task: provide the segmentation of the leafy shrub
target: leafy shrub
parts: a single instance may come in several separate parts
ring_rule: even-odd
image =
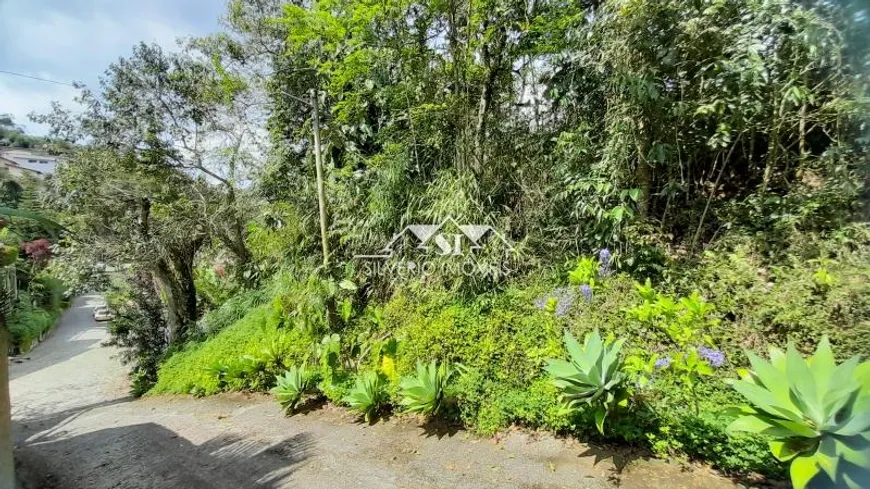
[[[596,426],[600,433],[604,433],[603,425],[607,414],[619,405],[627,404],[628,394],[626,387],[627,374],[623,370],[623,361],[619,354],[625,340],[618,340],[611,342],[603,341],[597,330],[587,336],[582,347],[569,332],[565,332],[564,339],[570,360],[548,359],[545,369],[553,378],[553,382],[561,394],[562,401],[568,410],[576,410],[580,404],[586,404],[592,407]]]
[[[249,311],[266,302],[268,297],[264,291],[257,289],[241,291],[227,300],[217,308],[205,314],[199,321],[197,327],[199,333],[206,336],[213,336],[225,328],[231,325],[246,315]]]
[[[164,317],[162,304],[148,276],[140,276],[129,282],[129,288],[109,295],[108,300],[115,313],[115,318],[109,322],[107,328],[110,334],[109,344],[122,348],[121,360],[124,364],[131,365],[130,377],[132,381],[131,393],[135,396],[141,396],[152,387],[157,379],[158,368],[166,353],[168,326]]]
[[[778,478],[784,475],[783,466],[769,455],[766,441],[759,435],[728,432],[727,428],[734,418],[725,407],[740,404],[739,395],[725,385],[723,380],[713,377],[697,384],[695,393],[686,390],[686,385],[675,376],[656,373],[650,385],[638,392],[636,402],[612,420],[608,432],[608,439],[646,444],[657,455],[670,458],[707,460],[721,470],[731,473],[759,473]],[[697,405],[692,404],[697,398]]]
[[[348,371],[337,369],[328,377],[324,376],[317,385],[317,389],[322,393],[325,398],[335,405],[346,405],[346,400],[354,386],[354,378]]]
[[[510,387],[526,386],[541,374],[541,368],[546,358],[556,356],[560,350],[561,325],[576,314],[575,309],[563,317],[557,317],[545,310],[538,310],[533,302],[547,290],[552,290],[552,284],[546,283],[527,288],[514,287],[499,294],[482,295],[473,300],[453,300],[448,293],[408,291],[396,295],[385,307],[385,321],[379,333],[392,335],[397,341],[396,368],[400,376],[406,376],[415,372],[417,363],[439,358],[463,364],[486,379],[496,379]]]
[[[175,353],[161,365],[152,393],[193,393],[203,395],[213,394],[226,390],[240,390],[249,388],[248,375],[245,371],[246,366],[242,360],[246,355],[256,358],[266,356],[263,350],[278,342],[284,345],[282,365],[302,364],[310,355],[310,345],[313,339],[297,328],[281,328],[271,306],[266,304],[251,309],[244,317],[207,340],[200,343],[191,343]],[[284,370],[282,366],[268,367],[276,375]],[[221,374],[221,365],[231,369]]]
[[[526,387],[510,387],[494,382],[485,380],[477,372],[469,371],[459,377],[453,390],[457,398],[461,421],[481,434],[490,435],[514,423],[524,425],[532,428],[545,427],[557,432],[567,432],[575,428],[575,417],[561,407],[559,395],[550,378],[541,377]]]
[[[292,366],[276,379],[276,385],[270,391],[275,397],[277,401],[287,413],[292,414],[297,408],[308,388],[310,379],[310,375],[304,365],[298,367]]]
[[[737,358],[744,348],[765,352],[769,345],[782,347],[791,341],[800,352],[811,353],[823,335],[828,334],[839,361],[857,355],[870,356],[870,277],[870,246],[864,242],[835,246],[829,241],[809,235],[799,235],[793,239],[802,246],[775,265],[769,263],[752,242],[742,242],[732,247],[709,250],[698,263],[693,263],[689,270],[672,269],[673,282],[676,287],[690,290],[702,285],[702,294],[716,306],[716,315],[728,324],[719,328],[719,344],[728,357]],[[830,286],[821,291],[814,277],[823,257],[826,271],[832,276]]]
[[[60,280],[42,271],[30,281],[28,288],[31,298],[39,307],[51,311],[58,312],[62,310],[64,306],[64,293],[66,290],[65,284]]]
[[[18,258],[19,254],[19,248],[15,244],[11,243],[4,243],[0,245],[0,266],[7,266],[15,263]]]
[[[30,260],[36,263],[43,264],[47,262],[52,255],[51,244],[47,239],[41,238],[32,241],[23,243],[21,248]]]
[[[238,288],[237,284],[227,277],[224,265],[220,264],[216,265],[206,264],[195,267],[194,272],[194,280],[197,292],[203,303],[210,308],[219,307],[236,294]]]
[[[364,309],[355,301],[353,313],[332,332],[323,320],[326,308],[324,297],[359,298],[324,280],[303,280],[282,272],[264,294],[275,299],[250,311],[246,316],[198,345],[190,345],[166,361],[154,392],[205,392],[249,388],[249,378],[231,386],[205,368],[214,363],[237,364],[244,355],[265,356],[263,352],[282,332],[286,337],[289,365],[315,360],[318,376],[312,383],[334,403],[344,403],[355,386],[354,372],[374,370],[391,379],[386,388],[393,405],[401,405],[401,379],[416,375],[417,366],[435,359],[466,366],[468,372],[452,381],[445,396],[456,401],[445,404],[472,430],[488,434],[515,424],[609,441],[643,444],[662,456],[700,459],[731,473],[757,472],[777,477],[784,474],[784,465],[768,455],[763,435],[727,432],[733,418],[722,408],[744,402],[722,382],[741,366],[739,352],[746,347],[758,350],[793,340],[800,351],[827,331],[840,359],[844,352],[870,354],[870,281],[870,261],[866,242],[845,237],[843,246],[809,238],[797,240],[804,247],[774,267],[751,242],[709,249],[701,259],[675,263],[657,272],[663,281],[637,289],[635,278],[619,273],[598,274],[595,293],[587,299],[565,281],[564,271],[557,268],[516,280],[497,291],[472,296],[410,285],[398,290],[381,308],[370,302]],[[559,392],[543,370],[547,360],[564,355],[563,334],[568,330],[576,339],[597,329],[603,337],[628,338],[623,347],[634,402],[608,415],[606,434],[598,433],[592,408],[569,414],[559,407]],[[575,290],[575,300],[561,302],[568,294],[558,295],[558,307],[539,307],[535,303],[561,289]],[[652,304],[650,321],[627,313],[647,303]],[[822,265],[833,278],[822,288],[814,275]]]
[[[828,339],[824,336],[811,359],[805,361],[790,344],[786,354],[776,348],[770,348],[770,362],[766,362],[750,351],[746,352],[753,369],[743,373],[740,380],[733,381],[731,385],[753,405],[741,409],[741,416],[730,425],[729,430],[763,434],[771,437],[770,448],[775,457],[784,462],[791,461],[790,472],[792,483],[796,489],[802,489],[808,485],[831,485],[856,489],[870,485],[870,361],[860,364],[857,356],[839,365],[835,361]],[[825,474],[830,481],[824,483]]]
[[[437,415],[444,405],[447,399],[446,392],[448,383],[457,371],[446,362],[439,363],[432,361],[428,366],[418,362],[416,375],[402,379],[400,386],[400,403],[408,412],[421,414],[425,416],[432,416]]]
[[[714,343],[711,335],[719,323],[718,319],[711,317],[715,309],[713,305],[703,300],[697,290],[686,297],[676,298],[657,292],[648,279],[644,284],[635,283],[635,287],[642,302],[638,305],[627,310],[627,316],[638,322],[649,331],[656,331],[666,334],[670,344],[659,359],[659,354],[653,354],[647,361],[641,356],[633,355],[628,358],[629,370],[636,374],[639,386],[644,387],[654,372],[675,372],[678,378],[693,395],[692,400],[698,414],[698,403],[694,388],[703,376],[712,376],[715,368],[721,367],[725,360],[724,353],[711,347]]]
[[[358,376],[354,387],[346,398],[345,401],[350,408],[363,414],[366,421],[369,423],[386,402],[387,398],[385,388],[385,380],[377,371],[367,371]]]
[[[295,207],[285,202],[280,202],[270,205],[262,211],[257,221],[247,224],[246,244],[254,259],[258,264],[257,268],[245,272],[251,274],[256,274],[261,278],[275,273],[280,267],[301,262],[308,258],[317,243],[309,231],[309,216],[301,212]]]
[[[458,378],[451,390],[456,395],[459,418],[470,428],[487,435],[516,423],[535,428],[599,437],[592,410],[569,414],[559,407],[559,392],[542,370],[547,360],[564,354],[562,336],[566,329],[576,337],[599,329],[602,335],[629,338],[622,348],[627,353],[626,362],[634,356],[648,365],[647,382],[637,402],[617,411],[618,416],[608,416],[608,429],[603,439],[645,444],[661,455],[701,458],[724,470],[778,475],[782,472],[776,461],[765,456],[765,445],[759,437],[725,432],[730,420],[717,412],[740,401],[735,394],[723,395],[727,390],[718,378],[732,371],[727,363],[696,384],[696,396],[680,378],[680,370],[655,368],[655,361],[681,351],[663,329],[642,324],[624,313],[641,302],[632,278],[615,273],[600,282],[601,288],[590,301],[578,300],[561,315],[536,307],[535,302],[558,285],[560,272],[520,281],[500,292],[480,295],[472,300],[459,299],[438,291],[405,290],[395,295],[385,308],[383,332],[396,338],[398,346],[395,360],[398,372],[405,377],[416,369],[416,363],[435,356],[467,365],[468,373]],[[721,318],[717,309],[706,318],[711,321]],[[700,414],[689,408],[697,397]],[[724,326],[710,328],[710,333],[721,334]],[[694,345],[699,361],[705,361]],[[639,377],[633,374],[632,389]],[[679,305],[679,294],[673,301]]]
[[[585,257],[580,259],[574,269],[570,271],[568,276],[569,282],[573,285],[588,285],[594,289],[595,287],[595,281],[598,276],[599,270],[599,263],[593,258]]]
[[[11,344],[20,350],[25,352],[29,350],[34,341],[38,339],[40,335],[48,331],[54,323],[59,315],[57,311],[46,310],[34,304],[29,293],[20,291],[16,305],[7,317],[7,326],[10,336]]]

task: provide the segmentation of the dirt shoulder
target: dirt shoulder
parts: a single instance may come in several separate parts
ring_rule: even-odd
[[[124,370],[118,363],[115,350],[101,346],[106,330],[91,319],[90,311],[97,297],[77,299],[54,335],[32,352],[30,360],[11,364],[13,417],[19,471],[30,487],[39,488],[291,488],[525,488],[672,488],[725,489],[737,487],[733,482],[704,469],[691,470],[630,454],[615,454],[577,442],[516,430],[498,438],[480,439],[465,432],[421,425],[413,419],[392,418],[369,426],[341,408],[325,406],[289,418],[265,395],[228,394],[202,399],[172,396],[133,400],[125,395]]]

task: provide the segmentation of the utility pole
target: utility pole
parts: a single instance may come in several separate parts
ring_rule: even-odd
[[[321,153],[318,105],[318,95],[316,89],[310,91],[311,96],[312,116],[316,178],[319,209],[320,226],[323,258],[323,266],[328,269],[329,263],[329,247],[327,233],[327,206],[324,187],[323,166]]]

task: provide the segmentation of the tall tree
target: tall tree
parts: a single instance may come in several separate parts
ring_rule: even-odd
[[[163,299],[170,328],[167,340],[169,344],[184,340],[187,332],[198,317],[198,306],[193,271],[195,257],[207,238],[209,230],[201,218],[196,198],[197,183],[188,175],[174,168],[148,163],[153,155],[147,152],[123,152],[113,149],[89,146],[69,153],[67,162],[60,167],[54,181],[54,204],[66,211],[66,222],[78,244],[74,249],[89,261],[104,263],[125,274],[136,274],[142,271],[150,274]]]
[[[240,202],[239,193],[247,176],[245,171],[253,162],[252,151],[256,127],[247,120],[251,103],[244,97],[245,85],[240,78],[232,76],[218,63],[192,48],[184,53],[166,53],[159,46],[140,44],[129,58],[122,59],[110,67],[103,82],[103,109],[111,116],[123,114],[125,120],[104,135],[108,144],[118,143],[123,147],[133,147],[144,140],[159,157],[154,163],[178,169],[215,186],[202,194],[203,219],[211,232],[235,257],[241,270],[250,263],[250,253],[245,244],[245,223],[248,217]]]

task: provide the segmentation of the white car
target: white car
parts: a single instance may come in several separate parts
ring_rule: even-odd
[[[114,318],[114,316],[111,312],[107,306],[98,306],[94,308],[93,316],[95,321],[106,321],[110,320]]]

